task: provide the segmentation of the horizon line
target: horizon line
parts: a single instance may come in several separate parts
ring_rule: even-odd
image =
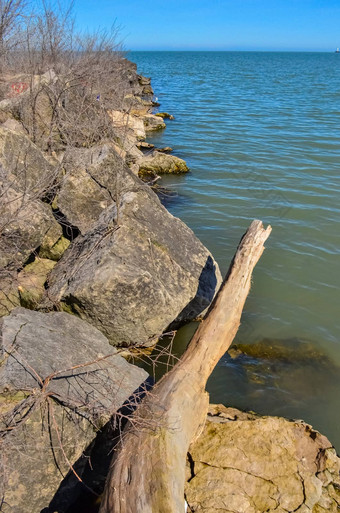
[[[130,52],[139,52],[137,51],[146,52],[148,51],[153,52],[227,52],[234,53],[238,52],[249,53],[253,52],[254,53],[339,53],[335,50],[292,50],[288,49],[272,50],[238,50],[211,49],[152,49],[130,49],[125,51]]]

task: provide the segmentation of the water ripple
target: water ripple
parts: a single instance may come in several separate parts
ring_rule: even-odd
[[[191,173],[182,177],[166,177],[162,183],[178,192],[180,200],[169,205],[171,212],[185,221],[209,248],[225,271],[242,234],[252,219],[257,218],[273,225],[273,232],[266,244],[267,248],[255,271],[253,284],[238,337],[250,343],[260,337],[304,337],[327,349],[335,360],[340,361],[340,325],[339,321],[340,287],[339,255],[340,251],[340,131],[340,60],[336,54],[308,53],[170,52],[139,52],[132,55],[142,73],[152,77],[154,88],[162,102],[161,109],[175,114],[175,120],[168,123],[167,129],[153,137],[153,143],[176,148],[175,154],[187,160]],[[318,416],[315,423],[330,433],[340,449],[340,436]],[[335,413],[339,405],[330,402],[329,411],[330,425],[339,425]],[[306,409],[306,418],[314,421],[314,409]]]

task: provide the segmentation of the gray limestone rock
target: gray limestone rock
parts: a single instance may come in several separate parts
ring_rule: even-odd
[[[62,234],[62,229],[53,216],[51,208],[48,204],[44,203],[38,199],[34,199],[30,195],[19,192],[12,188],[0,185],[0,191],[3,192],[0,208],[1,229],[0,236],[0,268],[18,269],[30,255],[34,251],[40,247],[45,249],[50,248],[58,241]]]
[[[0,186],[5,187],[10,187],[19,192],[27,194],[34,198],[41,198],[52,191],[59,173],[58,167],[51,164],[49,160],[45,158],[42,152],[32,143],[28,137],[16,131],[0,126]]]
[[[114,412],[127,400],[147,377],[146,372],[126,362],[99,331],[80,319],[63,312],[43,313],[18,308],[1,321],[0,411],[1,415],[0,428],[3,433],[0,468],[0,496],[4,498],[4,511],[20,513],[36,513],[47,507],[57,490],[63,478],[94,439],[97,432]]]
[[[128,364],[108,342],[104,335],[94,327],[78,318],[63,312],[42,313],[18,307],[10,315],[2,318],[1,325],[1,354],[4,362],[0,368],[0,393],[11,391],[40,389],[42,382],[49,376],[56,374],[50,381],[48,386],[51,394],[73,405],[75,409],[79,406],[93,420],[102,414],[106,421],[112,412],[117,410],[147,376],[144,370]]]
[[[100,215],[108,206],[112,205],[113,201],[109,191],[101,183],[101,176],[93,176],[92,168],[96,167],[100,162],[106,158],[109,153],[119,161],[123,160],[108,146],[104,146],[97,150],[83,150],[75,149],[65,158],[63,163],[66,173],[62,181],[56,200],[57,206],[70,223],[78,228],[81,233],[85,233],[96,224]]]
[[[78,198],[75,190],[68,196],[61,190],[60,195],[64,194],[61,208],[76,226],[81,226],[84,234],[73,241],[50,275],[48,295],[51,301],[87,320],[103,332],[113,344],[126,344],[149,345],[173,320],[182,321],[191,319],[200,314],[210,303],[221,280],[220,272],[211,255],[188,227],[178,219],[173,217],[160,203],[156,195],[134,175],[111,147],[107,145],[101,149],[85,150],[79,154],[88,175],[113,202],[109,208],[104,208],[97,223],[87,207],[87,197],[82,187]],[[78,206],[73,211],[72,202]]]
[[[39,199],[53,193],[58,173],[57,166],[51,164],[37,147],[25,135],[0,126],[0,194],[1,198],[0,209],[0,270],[6,268],[14,272],[22,265],[32,252],[39,248],[47,250],[56,243],[62,234],[62,229],[54,218],[50,206]]]

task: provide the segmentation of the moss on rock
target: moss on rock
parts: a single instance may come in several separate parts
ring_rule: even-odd
[[[60,259],[70,244],[70,241],[63,236],[61,236],[56,242],[55,244],[50,247],[41,247],[40,251],[39,252],[39,256],[42,258],[46,258],[50,260],[56,261],[60,260]]]
[[[176,174],[185,173],[189,171],[189,169],[185,161],[175,156],[156,151],[155,151],[151,157],[144,158],[141,162],[139,168],[139,176],[144,177],[148,174],[152,175],[163,174]]]
[[[173,120],[174,118],[174,116],[166,112],[159,112],[155,114],[157,116],[162,118],[163,119],[168,119]]]
[[[45,288],[44,286],[46,282],[49,272],[53,269],[57,262],[48,259],[36,258],[33,262],[27,265],[18,275],[18,287],[21,305],[30,309],[35,309],[40,302],[44,294]]]

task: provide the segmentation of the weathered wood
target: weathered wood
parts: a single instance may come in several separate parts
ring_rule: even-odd
[[[184,491],[186,454],[190,443],[199,433],[204,423],[208,406],[208,395],[205,391],[206,382],[216,364],[229,347],[235,336],[240,323],[242,309],[250,288],[252,272],[263,251],[265,242],[271,231],[270,225],[265,231],[261,221],[253,221],[248,230],[241,240],[225,279],[203,322],[201,323],[182,358],[173,369],[160,380],[138,409],[138,427],[132,423],[125,433],[124,440],[119,450],[113,458],[103,497],[100,513],[184,513]]]

